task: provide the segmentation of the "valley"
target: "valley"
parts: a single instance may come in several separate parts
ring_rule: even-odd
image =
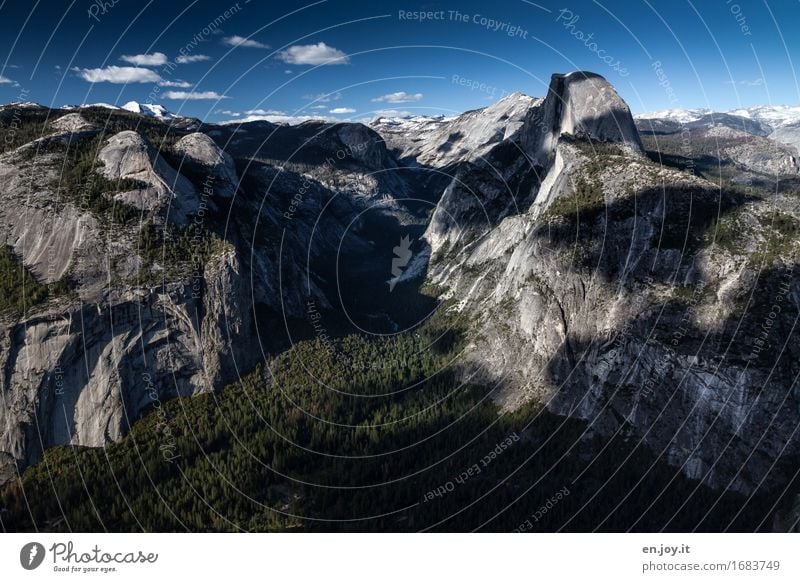
[[[0,230],[5,242],[5,294],[0,315],[0,519],[6,531],[780,531],[795,526],[800,504],[798,285],[800,166],[789,122],[764,113],[669,112],[635,119],[610,82],[593,72],[555,74],[543,98],[514,93],[487,107],[450,117],[378,117],[369,124],[310,121],[292,126],[261,121],[216,126],[136,104],[50,109],[33,104],[4,105]]]

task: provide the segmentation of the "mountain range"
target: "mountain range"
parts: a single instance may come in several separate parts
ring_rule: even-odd
[[[17,529],[97,528],[91,518],[60,506],[64,497],[77,509],[100,503],[112,529],[180,529],[275,529],[322,527],[363,509],[365,529],[469,529],[489,520],[507,531],[521,518],[508,507],[532,507],[566,484],[575,493],[542,527],[554,529],[788,529],[797,525],[800,344],[797,340],[800,108],[762,107],[736,111],[672,110],[635,116],[610,83],[596,73],[554,74],[544,98],[515,93],[487,107],[450,117],[377,118],[368,124],[310,121],[291,126],[263,121],[217,125],[171,114],[159,105],[90,105],[51,109],[33,104],[11,104],[0,108],[4,298],[0,303],[0,474],[4,528]],[[519,439],[497,463],[454,493],[446,509],[421,508],[428,496],[512,432]],[[234,479],[245,501],[217,499],[232,513],[221,519],[193,500],[187,481],[212,499]],[[169,512],[144,490],[179,491]],[[78,487],[86,470],[97,474],[94,497]],[[56,500],[26,507],[25,490],[52,497]],[[378,483],[401,488],[369,496]],[[145,475],[127,468],[141,461]]]

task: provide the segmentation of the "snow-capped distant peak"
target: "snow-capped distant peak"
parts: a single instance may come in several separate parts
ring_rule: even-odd
[[[694,122],[709,114],[716,113],[722,113],[747,119],[757,122],[772,130],[800,123],[800,106],[790,106],[780,105],[768,106],[756,106],[748,108],[739,108],[721,112],[714,112],[710,109],[705,108],[689,109],[670,109],[639,114],[634,117],[638,119],[655,119],[673,121],[685,124]]]
[[[12,102],[7,105],[20,108],[44,108],[44,106],[38,103],[32,102],[23,102]]]
[[[634,116],[637,119],[661,119],[675,121],[681,123],[690,123],[699,120],[705,115],[712,113],[712,110],[707,108],[687,109],[679,109],[675,108],[665,110],[638,114]]]
[[[793,106],[777,105],[775,106],[759,106],[748,108],[733,109],[727,113],[755,120],[771,126],[773,129],[800,122],[800,106]]]
[[[93,103],[77,105],[65,105],[60,108],[65,110],[78,109],[91,108],[94,107],[103,108],[115,110],[119,110],[120,108],[114,105],[109,104],[107,103],[100,102],[96,103]]]
[[[178,118],[178,116],[168,111],[164,106],[156,104],[143,104],[135,101],[131,101],[124,104],[121,108],[128,111],[146,116],[159,118],[160,119],[171,119]]]

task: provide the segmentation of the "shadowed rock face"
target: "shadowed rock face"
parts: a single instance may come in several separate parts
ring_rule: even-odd
[[[655,164],[642,155],[642,145],[628,108],[604,78],[591,74],[554,75],[545,103],[530,109],[520,140],[511,143],[526,152],[525,163],[506,175],[507,165],[466,166],[458,173],[441,200],[425,235],[433,251],[428,275],[475,325],[476,338],[468,358],[479,375],[506,387],[497,401],[510,410],[532,399],[543,400],[551,411],[588,420],[591,432],[606,437],[620,433],[641,442],[688,475],[717,487],[752,492],[778,461],[799,453],[792,436],[800,403],[800,395],[792,386],[798,367],[794,348],[769,358],[753,356],[753,342],[765,315],[750,317],[742,328],[737,319],[753,287],[759,296],[779,296],[786,303],[774,340],[798,345],[792,322],[800,307],[795,264],[797,241],[786,244],[761,276],[753,254],[762,242],[762,226],[775,203],[797,223],[797,204],[782,196],[768,202],[729,193],[704,179]],[[711,246],[719,224],[730,221],[739,239],[735,246]],[[540,176],[522,196],[514,189],[522,168]],[[774,471],[771,483],[782,483],[787,476]],[[787,283],[781,292],[773,281],[779,279]],[[734,151],[742,160],[747,152]]]
[[[308,300],[321,309],[329,308],[336,293],[335,257],[339,251],[368,266],[375,249],[352,219],[369,207],[380,229],[397,229],[402,210],[391,196],[408,190],[379,135],[362,125],[309,124],[299,128],[250,127],[251,142],[231,144],[242,153],[246,175],[241,186],[235,160],[207,135],[124,112],[110,124],[131,126],[95,143],[98,125],[85,121],[92,111],[65,114],[47,123],[46,137],[0,156],[0,174],[3,178],[0,235],[40,284],[71,281],[71,291],[21,313],[0,312],[0,475],[3,481],[39,459],[44,449],[57,445],[101,446],[122,437],[141,413],[164,399],[220,389],[252,370],[264,354],[286,344],[286,321],[305,320]],[[59,192],[66,154],[81,146],[81,160],[96,154],[96,164],[87,164],[88,184],[96,171],[109,180],[93,192],[80,183],[76,192]],[[275,130],[284,143],[269,142],[269,152],[287,159],[288,168],[251,160]],[[115,219],[100,200],[132,205],[137,211]]]
[[[183,157],[182,161],[198,165],[206,175],[214,178],[207,187],[213,189],[216,194],[224,198],[231,198],[236,191],[239,181],[233,158],[219,147],[207,134],[195,132],[182,137],[175,145],[173,149],[177,155]]]

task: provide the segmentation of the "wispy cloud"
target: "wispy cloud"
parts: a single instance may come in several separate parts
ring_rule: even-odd
[[[269,46],[258,41],[237,35],[232,35],[234,36],[225,37],[221,40],[224,44],[235,47],[240,47],[264,49],[270,48]]]
[[[156,53],[132,55],[122,55],[119,59],[137,66],[158,66],[165,65],[168,61],[167,57],[164,53],[158,52],[154,52]]]
[[[317,101],[322,103],[326,103],[332,101],[339,101],[342,97],[342,92],[338,92],[334,93],[330,93],[308,94],[301,97],[306,100]]]
[[[327,109],[327,106],[325,105],[317,105],[310,107],[310,109],[317,110],[323,110]]]
[[[259,109],[251,109],[244,112],[247,115],[285,115],[285,112],[281,111],[273,110],[268,110],[257,108]]]
[[[350,63],[349,57],[343,52],[333,47],[328,46],[323,42],[309,45],[294,45],[278,54],[278,58],[287,63],[297,65],[341,65]]]
[[[335,108],[328,111],[332,114],[345,114],[354,113],[357,111],[356,110],[352,108],[342,107],[338,107],[340,108]]]
[[[176,80],[178,81],[171,81],[163,80],[159,82],[160,86],[168,87],[183,88],[187,88],[192,87],[192,83],[185,81]]]
[[[373,102],[385,102],[395,104],[414,102],[418,102],[423,98],[423,94],[421,93],[410,94],[404,91],[400,91],[380,96],[372,99]]]
[[[373,112],[374,117],[389,117],[404,118],[413,117],[414,115],[412,112],[394,109],[386,109],[382,110],[378,110]]]
[[[20,86],[17,82],[2,75],[0,75],[0,84],[10,84],[14,86]]]
[[[186,64],[207,61],[211,60],[210,56],[202,54],[195,55],[178,56],[175,61],[179,64]]]
[[[214,91],[196,92],[172,91],[168,91],[164,93],[164,98],[174,100],[220,100],[230,98],[226,96],[221,95]]]
[[[121,67],[112,65],[104,68],[83,69],[76,67],[72,69],[75,72],[83,79],[92,83],[106,82],[118,84],[135,83],[157,83],[163,81],[159,74],[149,69],[138,67],[129,67],[125,66]]]
[[[724,83],[734,85],[755,86],[761,86],[765,83],[763,78],[758,78],[753,80],[744,80],[736,81],[730,80]]]

